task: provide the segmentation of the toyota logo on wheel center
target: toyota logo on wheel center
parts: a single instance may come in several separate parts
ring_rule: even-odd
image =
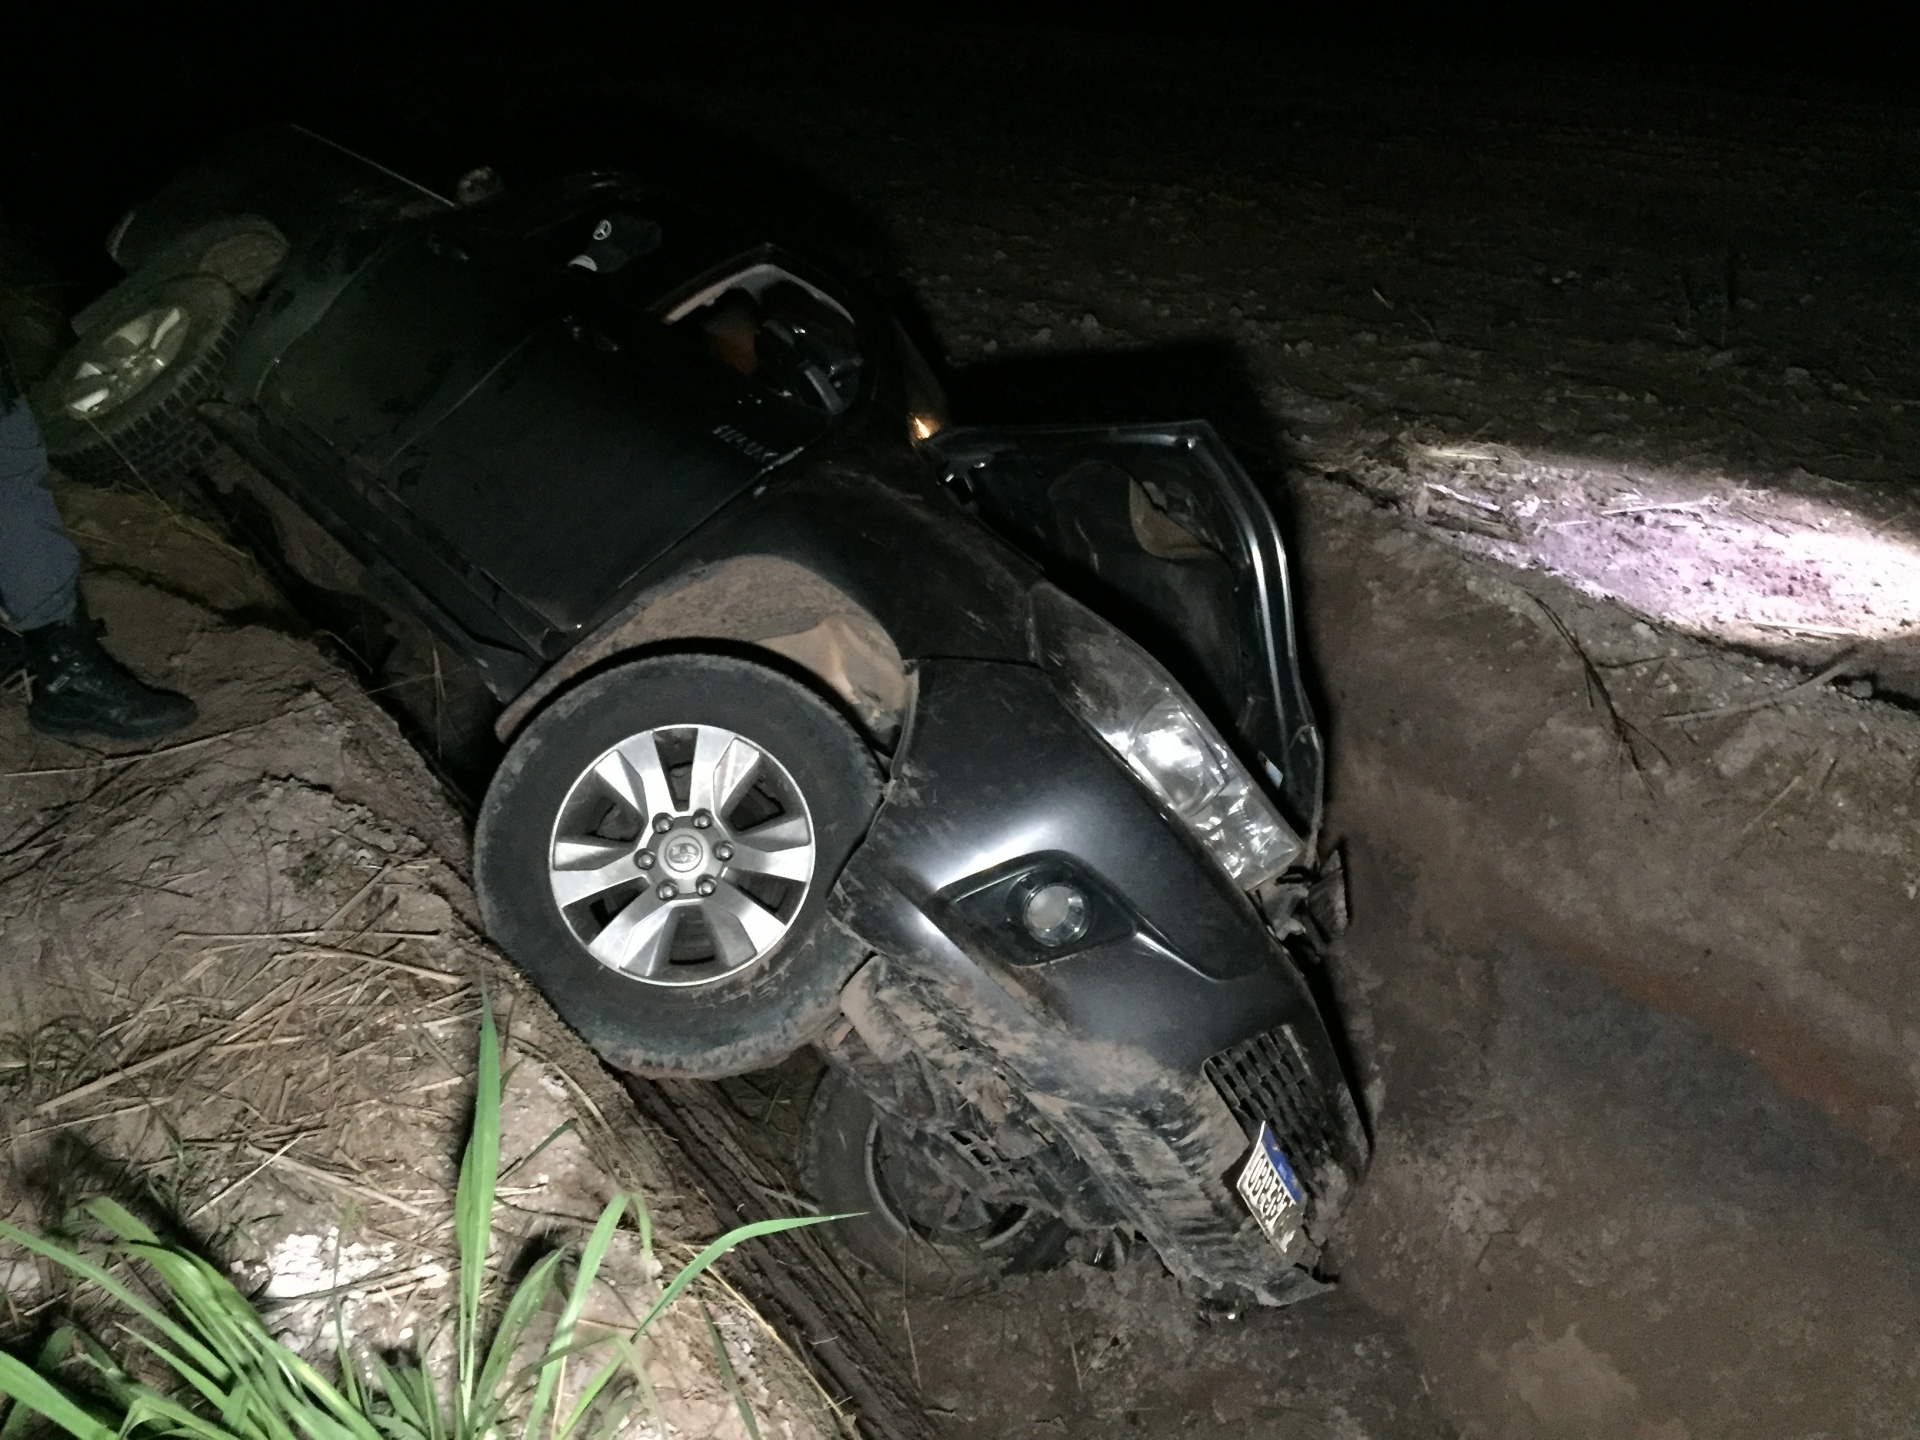
[[[689,872],[701,866],[705,859],[705,846],[700,840],[691,836],[683,835],[674,838],[663,847],[662,853],[665,864],[670,869],[679,873]]]

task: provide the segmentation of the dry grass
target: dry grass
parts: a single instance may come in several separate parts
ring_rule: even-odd
[[[513,1058],[505,1114],[496,1273],[533,1245],[582,1233],[613,1191],[643,1193],[657,1221],[660,1260],[683,1263],[717,1227],[703,1200],[663,1160],[627,1099],[578,1040],[471,929],[472,899],[455,867],[415,835],[459,832],[431,779],[382,714],[305,649],[273,636],[270,650],[314,667],[309,673],[246,677],[235,704],[199,689],[208,732],[146,756],[76,758],[0,726],[0,920],[8,964],[0,982],[0,1131],[7,1140],[0,1215],[27,1230],[58,1225],[75,1200],[107,1193],[231,1270],[239,1287],[268,1306],[269,1324],[308,1336],[324,1350],[324,1306],[338,1298],[374,1344],[401,1344],[445,1304],[458,1156],[473,1101],[472,1049],[482,990],[493,996]],[[800,1368],[721,1285],[703,1291],[732,1350],[724,1368],[698,1308],[671,1319],[640,1353],[662,1416],[685,1433],[743,1434],[732,1390],[803,1435],[838,1428]],[[58,1309],[86,1316],[90,1302],[12,1254],[0,1254],[7,1334],[22,1338]],[[595,1301],[610,1324],[658,1292],[658,1277],[629,1255],[611,1264]],[[290,1242],[335,1260],[337,1276],[287,1280]],[[393,807],[378,813],[341,798],[342,788]]]

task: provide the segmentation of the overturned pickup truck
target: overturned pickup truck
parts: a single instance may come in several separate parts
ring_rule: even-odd
[[[823,1058],[802,1175],[847,1253],[886,1275],[950,1290],[1141,1236],[1196,1295],[1279,1304],[1314,1292],[1318,1249],[1365,1167],[1369,1142],[1308,976],[1344,902],[1317,851],[1323,753],[1298,670],[1285,548],[1265,501],[1209,427],[952,429],[926,363],[880,304],[835,270],[616,173],[504,189],[479,172],[449,201],[306,132],[282,127],[241,137],[125,217],[108,241],[127,278],[77,318],[78,342],[35,393],[54,458],[77,475],[201,489],[411,714],[426,748],[479,793],[475,878],[491,934],[610,1064],[638,1072],[717,1077],[771,1066],[811,1045]],[[212,463],[215,435],[251,464]]]

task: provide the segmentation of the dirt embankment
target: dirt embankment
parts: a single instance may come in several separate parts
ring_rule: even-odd
[[[387,715],[309,642],[248,561],[198,525],[140,497],[62,489],[63,508],[92,565],[87,589],[114,651],[144,673],[193,693],[202,717],[188,734],[147,754],[114,755],[60,744],[32,734],[17,694],[0,703],[0,1121],[5,1128],[0,1213],[23,1227],[59,1226],[69,1206],[96,1193],[115,1193],[227,1264],[279,1333],[310,1349],[331,1348],[333,1303],[360,1345],[445,1351],[451,1337],[452,1194],[469,1117],[479,998],[485,989],[502,1021],[512,1071],[505,1103],[495,1265],[511,1273],[529,1244],[577,1241],[615,1190],[639,1192],[653,1210],[659,1258],[623,1234],[587,1312],[590,1322],[630,1327],[716,1222],[598,1063],[479,935],[465,879],[465,824]],[[712,1286],[669,1314],[639,1349],[654,1393],[622,1433],[747,1436],[700,1306],[709,1306],[763,1433],[801,1437],[838,1432],[794,1359],[742,1303]],[[10,1344],[69,1299],[50,1268],[2,1255]]]
[[[1907,960],[1920,945],[1920,790],[1920,716],[1647,623],[1544,577],[1475,569],[1391,513],[1321,488],[1302,492],[1309,614],[1335,725],[1334,811],[1342,831],[1387,855],[1418,856],[1418,872],[1390,889],[1392,903],[1436,936],[1518,941],[1595,971],[1652,1009],[1693,1019],[1758,1060],[1782,1091],[1815,1102],[1875,1151],[1920,1172],[1920,995]]]
[[[1341,967],[1359,1049],[1377,1082],[1382,1145],[1350,1233],[1349,1286],[1406,1324],[1423,1367],[1456,1417],[1543,1434],[1870,1434],[1904,1424],[1919,1393],[1920,1275],[1908,1238],[1920,1224],[1920,994],[1909,965],[1920,938],[1920,822],[1913,813],[1920,717],[1641,622],[1546,577],[1485,571],[1403,518],[1338,491],[1309,484],[1298,510],[1313,635],[1333,719],[1332,827],[1350,846],[1356,920]]]

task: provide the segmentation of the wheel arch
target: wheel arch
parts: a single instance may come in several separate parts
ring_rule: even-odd
[[[703,643],[764,659],[777,668],[796,672],[838,702],[868,741],[888,748],[897,735],[911,698],[911,678],[893,637],[868,610],[846,592],[808,568],[778,555],[744,555],[687,572],[639,597],[546,670],[502,711],[494,730],[505,744],[536,714],[562,694],[611,665],[647,653]]]
[[[175,235],[150,244],[128,262],[128,275],[76,314],[70,324],[75,335],[84,335],[96,321],[124,298],[186,275],[210,275],[229,285],[238,294],[249,301],[261,293],[283,267],[291,248],[286,235],[270,220],[259,214],[236,213],[198,224]]]

